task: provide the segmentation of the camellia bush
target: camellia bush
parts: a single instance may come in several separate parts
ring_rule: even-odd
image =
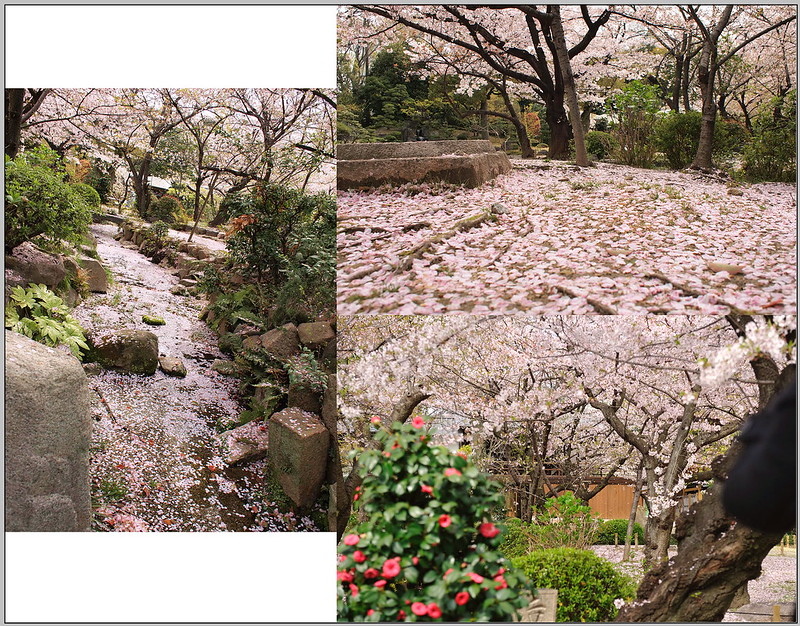
[[[432,446],[423,418],[415,417],[406,424],[395,422],[390,429],[380,428],[375,437],[381,449],[365,451],[360,460],[360,471],[364,481],[355,498],[363,498],[362,510],[368,519],[344,537],[340,549],[338,569],[338,616],[341,621],[509,621],[527,601],[519,592],[527,587],[527,580],[521,572],[512,570],[499,550],[503,530],[492,522],[492,512],[501,509],[503,499],[495,483],[466,460],[443,447]]]

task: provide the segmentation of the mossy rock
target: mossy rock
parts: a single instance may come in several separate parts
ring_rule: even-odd
[[[164,325],[166,324],[165,320],[161,317],[149,315],[142,315],[142,321],[149,325]]]

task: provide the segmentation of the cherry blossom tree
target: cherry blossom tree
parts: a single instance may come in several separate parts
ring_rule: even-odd
[[[51,89],[17,89],[5,89],[5,154],[13,159],[18,154],[22,129],[25,125],[41,106]]]

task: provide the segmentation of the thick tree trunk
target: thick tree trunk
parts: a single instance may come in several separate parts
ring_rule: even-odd
[[[522,158],[530,158],[534,156],[534,152],[531,147],[526,127],[522,121],[506,90],[499,90],[512,123],[515,129],[520,146],[521,154]]]
[[[713,93],[716,70],[715,66],[704,68],[701,63],[701,68],[697,75],[703,102],[700,135],[697,153],[690,167],[698,169],[713,169],[712,155],[715,123],[717,109]]]
[[[5,154],[13,159],[17,156],[21,142],[21,129],[23,113],[24,93],[25,89],[6,89],[5,92]]]
[[[622,608],[615,620],[619,622],[652,622],[673,621],[678,622],[721,621],[740,587],[761,574],[761,562],[781,536],[758,533],[739,524],[724,511],[721,500],[722,480],[717,480],[702,501],[696,502],[686,515],[680,517],[676,526],[679,554],[668,562],[658,565],[646,573],[638,589],[636,600]],[[715,473],[720,477],[724,476],[738,452],[738,444],[734,444],[726,455],[717,461]]]
[[[561,20],[560,9],[559,5],[553,5],[552,10],[553,19],[551,25],[551,30],[556,50],[556,56],[564,87],[564,95],[567,101],[569,116],[575,147],[575,161],[578,166],[587,167],[589,162],[585,147],[584,132],[582,125],[577,93]]]
[[[570,126],[564,109],[562,97],[555,95],[551,98],[548,98],[545,102],[545,118],[550,129],[550,139],[548,153],[548,158],[554,159],[565,160],[569,158],[569,141],[571,134]]]
[[[675,518],[675,508],[671,508],[658,516],[652,514],[648,516],[645,532],[644,561],[646,569],[654,567],[667,561],[668,555],[669,543],[672,535]]]

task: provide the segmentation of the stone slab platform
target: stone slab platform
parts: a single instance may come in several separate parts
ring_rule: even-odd
[[[386,185],[400,185],[412,182],[442,182],[464,185],[471,188],[477,187],[499,175],[511,171],[511,164],[505,152],[496,152],[488,140],[471,140],[467,141],[445,141],[368,144],[340,144],[337,148],[337,188],[342,189],[365,189]]]

